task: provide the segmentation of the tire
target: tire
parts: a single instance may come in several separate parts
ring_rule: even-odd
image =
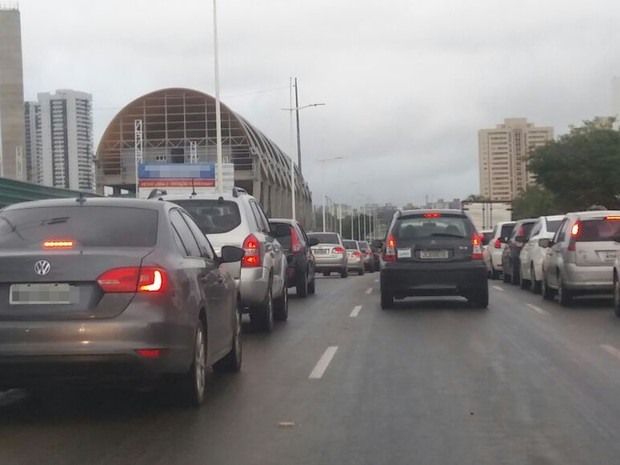
[[[272,288],[271,281],[268,286],[267,294],[263,303],[260,305],[250,310],[250,320],[255,329],[265,332],[270,332],[273,330],[274,318],[273,305]]]
[[[385,310],[390,309],[394,307],[394,297],[392,293],[384,286],[382,285],[380,289],[381,301],[381,308]]]
[[[206,379],[207,367],[206,367],[207,353],[206,332],[204,322],[200,319],[197,324],[194,339],[193,361],[188,372],[180,377],[178,381],[178,398],[182,403],[186,403],[194,407],[200,407],[204,400],[206,388]]]
[[[288,288],[284,284],[281,296],[277,298],[274,302],[273,314],[274,320],[279,321],[286,321],[288,318]]]
[[[489,300],[488,284],[485,286],[472,292],[472,293],[468,299],[470,304],[473,308],[477,308],[484,309],[488,308]]]
[[[238,372],[241,370],[242,360],[242,348],[241,333],[242,327],[241,318],[241,309],[237,308],[235,311],[235,326],[233,332],[233,338],[231,350],[221,359],[211,366],[216,373],[225,373]]]
[[[541,283],[536,278],[535,269],[533,264],[531,265],[530,276],[530,288],[531,292],[535,294],[539,294],[541,291]]]
[[[614,303],[613,305],[614,309],[614,313],[616,317],[620,318],[620,280],[619,282],[618,277],[615,273],[614,276]]]
[[[302,297],[303,298],[307,297],[308,293],[308,276],[307,271],[303,271],[305,272],[303,273],[297,277],[296,286],[296,292],[298,297]]]
[[[344,269],[340,274],[341,278],[347,278],[348,276],[348,269]]]
[[[541,294],[543,299],[545,300],[552,301],[553,299],[554,294],[553,290],[549,287],[543,271],[543,276],[541,282]]]
[[[511,284],[515,285],[519,285],[520,283],[520,271],[517,266],[513,266],[512,271],[511,280]]]
[[[491,273],[491,278],[494,280],[499,280],[500,278],[500,272],[494,269],[493,269]]]
[[[504,283],[509,283],[511,282],[511,278],[510,275],[509,275],[504,272],[502,274],[502,278]]]
[[[363,266],[358,272],[359,277],[360,276],[363,276],[365,273]]]
[[[308,294],[313,295],[315,294],[316,290],[316,281],[314,277],[310,283],[308,283]]]
[[[558,300],[561,306],[568,307],[572,304],[573,297],[571,292],[564,285],[563,280],[560,274],[558,274],[558,290],[557,292],[558,296]]]
[[[328,277],[330,276],[330,272],[328,271],[324,271],[323,274],[324,277]]]

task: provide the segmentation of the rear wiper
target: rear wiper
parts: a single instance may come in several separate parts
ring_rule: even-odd
[[[464,238],[465,236],[455,234],[445,233],[432,233],[431,236],[436,237],[449,237],[460,238]]]

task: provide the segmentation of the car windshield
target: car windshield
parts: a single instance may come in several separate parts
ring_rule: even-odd
[[[97,247],[152,247],[156,244],[157,234],[158,212],[150,209],[97,206],[77,206],[73,207],[61,207],[29,208],[0,211],[0,249],[40,248],[45,241],[73,241],[76,248]]]
[[[472,233],[470,222],[466,217],[453,215],[441,215],[437,217],[427,217],[421,214],[397,219],[393,232],[395,238],[408,240],[425,239],[435,237],[445,237],[464,238],[470,236]]]
[[[359,241],[358,243],[360,250],[365,251],[370,249],[370,247],[368,243],[364,241]]]
[[[352,240],[343,240],[343,244],[346,250],[358,250],[357,242]]]
[[[186,200],[173,200],[173,202],[185,208],[190,214],[200,229],[205,234],[218,234],[230,232],[241,224],[241,217],[237,203],[233,201],[225,201],[197,199],[188,199]]]
[[[333,245],[340,244],[339,236],[335,233],[318,233],[312,232],[314,233],[308,233],[308,237],[313,237],[319,240],[319,243],[324,244],[328,244]]]

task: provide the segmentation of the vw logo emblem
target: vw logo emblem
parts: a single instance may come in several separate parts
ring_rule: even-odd
[[[51,268],[51,264],[46,260],[40,260],[35,263],[34,268],[35,273],[40,276],[44,276],[48,274],[50,272]]]

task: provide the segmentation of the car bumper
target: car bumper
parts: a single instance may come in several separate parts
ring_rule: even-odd
[[[365,265],[363,260],[359,259],[351,259],[347,261],[347,266],[349,270],[358,270],[362,269]]]
[[[469,292],[487,286],[487,267],[482,261],[474,262],[452,263],[403,263],[385,263],[380,273],[381,287],[386,289],[397,297],[418,296],[453,295],[465,295]]]
[[[245,307],[257,306],[264,302],[267,292],[269,284],[269,273],[268,268],[260,267],[258,268],[241,268],[240,277],[238,284],[240,294],[241,304]]]
[[[613,266],[591,266],[593,267],[579,266],[571,263],[565,264],[564,269],[564,284],[568,289],[588,292],[611,292],[613,289]]]
[[[343,256],[327,257],[315,256],[315,269],[318,271],[339,271],[347,267],[347,262]]]

